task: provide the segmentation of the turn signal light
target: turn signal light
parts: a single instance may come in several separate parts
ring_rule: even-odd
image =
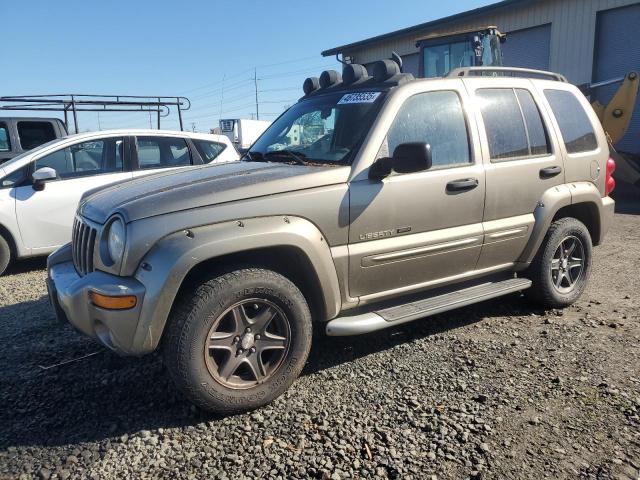
[[[112,310],[123,310],[135,307],[137,303],[137,299],[135,295],[117,296],[110,296],[91,291],[89,294],[90,299],[93,304],[101,308]]]
[[[616,184],[615,180],[612,175],[616,168],[615,160],[611,157],[609,157],[606,163],[605,187],[605,196],[608,196],[615,188]]]

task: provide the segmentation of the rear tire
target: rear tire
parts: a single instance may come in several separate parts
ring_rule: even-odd
[[[6,239],[0,234],[0,275],[3,275],[10,264],[12,259],[11,250],[10,246]]]
[[[574,303],[582,294],[587,284],[592,264],[592,243],[590,235],[585,225],[575,218],[563,218],[554,222],[550,227],[543,242],[525,276],[531,279],[533,283],[532,287],[526,291],[526,295],[537,303],[549,308],[564,308]]]
[[[307,359],[311,345],[312,331],[311,315],[304,297],[298,288],[288,279],[272,271],[252,268],[238,270],[215,277],[201,284],[179,300],[169,319],[163,347],[164,361],[172,379],[189,400],[204,410],[225,414],[253,409],[269,403],[284,392],[299,375]]]

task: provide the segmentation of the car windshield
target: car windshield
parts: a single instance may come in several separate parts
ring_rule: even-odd
[[[321,95],[300,101],[289,109],[272,124],[251,148],[245,159],[252,161],[269,161],[302,164],[336,164],[341,165],[350,164],[355,153],[374,120],[383,100],[384,92],[367,91],[369,92],[334,93]]]

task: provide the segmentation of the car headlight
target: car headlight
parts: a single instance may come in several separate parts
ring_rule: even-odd
[[[118,263],[122,258],[124,251],[126,233],[125,226],[122,220],[117,218],[110,223],[107,238],[107,246],[110,259],[114,263]]]

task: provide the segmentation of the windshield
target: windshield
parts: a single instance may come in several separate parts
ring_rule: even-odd
[[[424,78],[444,77],[450,71],[456,68],[474,66],[474,52],[468,40],[459,42],[449,43],[426,47],[423,50]]]
[[[272,124],[250,149],[248,159],[254,161],[275,161],[304,164],[350,164],[359,145],[371,126],[382,103],[384,92],[365,92],[337,93],[318,96],[303,100],[293,106]]]

